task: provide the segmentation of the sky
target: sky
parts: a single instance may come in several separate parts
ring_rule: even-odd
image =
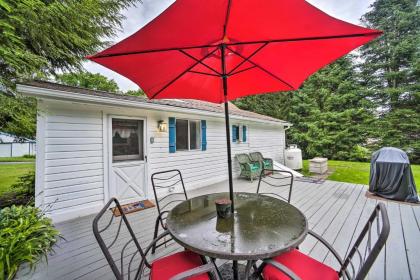
[[[157,16],[174,2],[174,0],[144,0],[136,6],[123,11],[123,13],[126,18],[123,22],[123,27],[116,37],[111,39],[116,42],[117,42],[129,36],[134,33],[139,29]],[[360,24],[359,20],[362,15],[369,10],[369,7],[375,0],[306,0],[310,3],[332,16],[355,24]],[[126,78],[98,64],[91,62],[87,62],[83,65],[87,71],[94,73],[99,73],[117,82],[120,89],[124,91],[132,89],[138,89],[137,85]]]

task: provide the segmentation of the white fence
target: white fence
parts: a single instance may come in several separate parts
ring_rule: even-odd
[[[25,143],[0,143],[0,157],[19,157],[25,155],[35,155],[36,153],[36,143],[32,142],[27,142]]]

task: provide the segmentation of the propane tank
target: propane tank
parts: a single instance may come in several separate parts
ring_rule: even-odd
[[[301,149],[298,148],[297,145],[291,144],[285,151],[285,165],[290,168],[294,170],[298,170],[302,169],[302,153]]]

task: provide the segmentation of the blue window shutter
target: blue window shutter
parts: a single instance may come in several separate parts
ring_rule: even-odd
[[[202,151],[205,151],[207,147],[206,134],[206,120],[201,120],[201,141]]]
[[[243,134],[242,136],[243,142],[246,142],[247,140],[247,126],[244,125],[242,128],[243,128],[243,132],[242,130]]]
[[[176,151],[176,119],[173,117],[169,117],[169,153],[175,153]]]
[[[236,142],[237,141],[236,137],[236,133],[237,127],[236,125],[232,125],[232,142]]]

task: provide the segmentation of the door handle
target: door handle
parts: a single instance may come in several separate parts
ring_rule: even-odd
[[[147,158],[148,160],[147,155],[144,156],[145,162],[149,161],[147,160]]]

